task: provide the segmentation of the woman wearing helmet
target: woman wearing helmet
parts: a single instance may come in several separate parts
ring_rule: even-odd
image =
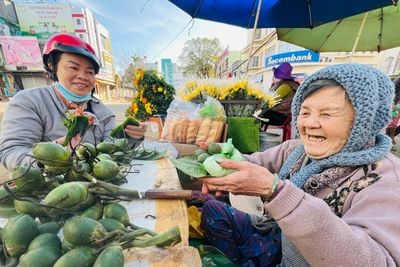
[[[96,77],[100,68],[100,63],[92,47],[81,39],[73,35],[67,34],[57,34],[48,39],[44,48],[43,57],[44,68],[50,73],[55,83],[51,85],[24,90],[14,97],[5,110],[1,126],[0,143],[0,161],[7,169],[11,170],[18,165],[28,165],[33,160],[25,155],[31,154],[33,144],[45,141],[52,141],[60,144],[64,143],[67,130],[62,121],[68,112],[72,112],[77,109],[81,109],[94,119],[83,138],[79,133],[69,141],[69,149],[73,148],[80,142],[86,142],[97,144],[110,138],[111,130],[116,126],[115,115],[101,102],[92,96],[91,92],[95,85]],[[146,130],[146,125],[142,123],[138,126],[127,126],[126,133],[132,147],[138,144],[143,140]]]

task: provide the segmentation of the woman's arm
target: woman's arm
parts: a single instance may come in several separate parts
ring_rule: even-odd
[[[286,182],[285,188],[270,202],[265,204],[265,208],[278,223],[283,233],[299,250],[305,259],[313,266],[327,267],[334,266],[400,266],[400,231],[398,231],[398,223],[400,219],[400,195],[400,182],[388,183],[380,180],[357,193],[351,203],[351,208],[340,218],[333,213],[324,201],[305,193],[290,182]]]
[[[32,154],[32,146],[36,143],[42,141],[44,124],[45,124],[45,116],[44,118],[40,116],[40,112],[32,99],[25,94],[20,93],[14,97],[12,101],[9,102],[3,116],[3,119],[1,124],[0,145],[0,159],[2,164],[10,171],[17,165],[28,165],[34,160],[30,157],[26,155]]]

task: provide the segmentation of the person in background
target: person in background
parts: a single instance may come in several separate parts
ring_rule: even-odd
[[[291,105],[293,97],[300,84],[299,84],[292,75],[292,71],[293,67],[289,63],[285,62],[281,64],[276,68],[273,68],[273,76],[278,80],[271,85],[270,91],[276,94],[275,100],[280,102],[270,109],[263,111],[260,116],[261,118],[265,118],[269,120],[268,122],[261,121],[261,130],[266,131],[269,125],[275,125],[279,126],[283,125],[286,120],[290,114],[291,110]]]
[[[29,165],[33,159],[26,155],[32,154],[32,148],[35,143],[49,141],[64,144],[67,129],[63,124],[62,118],[66,118],[67,113],[80,109],[94,119],[84,136],[78,134],[69,141],[68,149],[70,150],[82,141],[97,144],[110,138],[111,131],[116,125],[115,116],[100,100],[93,98],[91,92],[95,85],[96,76],[100,68],[100,63],[92,47],[81,39],[73,35],[67,34],[57,34],[48,39],[44,47],[43,58],[44,67],[50,74],[55,83],[52,85],[23,90],[16,94],[6,108],[1,125],[0,142],[0,161],[7,169],[11,170],[18,165]],[[125,131],[132,147],[143,141],[147,125],[141,122],[140,126],[127,126]]]
[[[390,137],[391,137],[393,145],[392,150],[392,151],[396,151],[396,149],[394,146],[396,143],[395,138],[400,132],[400,126],[398,126],[399,121],[400,117],[400,77],[397,77],[393,82],[395,86],[395,98],[393,103],[392,112],[392,119],[390,123],[386,128],[386,134]]]
[[[225,190],[238,195],[257,196],[264,199],[265,216],[253,216],[239,211],[224,203],[212,200],[206,202],[202,209],[201,224],[208,242],[222,251],[230,260],[243,266],[316,266],[321,267],[344,266],[400,266],[400,233],[399,229],[400,213],[400,159],[390,153],[392,143],[389,137],[381,132],[391,120],[394,86],[388,76],[372,66],[350,63],[329,66],[310,75],[296,92],[292,104],[292,117],[301,140],[290,140],[263,152],[244,155],[247,161],[234,161],[221,158],[217,161],[222,167],[237,171],[220,178],[198,178],[203,184],[203,195],[214,190],[218,196]]]

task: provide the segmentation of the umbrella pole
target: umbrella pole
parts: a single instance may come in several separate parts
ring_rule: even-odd
[[[259,0],[257,11],[255,19],[255,21],[253,29],[252,38],[249,51],[246,67],[246,73],[245,71],[246,79],[248,76],[248,72],[251,55],[252,53],[254,40],[255,34],[257,27],[260,11],[262,3],[262,0]]]
[[[351,52],[350,57],[348,62],[351,62],[352,60],[353,55],[358,44],[359,39],[364,27],[368,14],[368,12],[366,12],[364,16],[363,20],[358,33],[354,44]]]

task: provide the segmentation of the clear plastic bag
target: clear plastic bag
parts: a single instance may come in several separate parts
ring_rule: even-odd
[[[166,141],[190,144],[197,144],[202,141],[213,142],[219,142],[222,136],[225,126],[226,117],[224,109],[221,103],[214,98],[208,97],[206,101],[203,103],[198,104],[178,99],[172,101],[167,111],[167,115],[161,139],[161,141]]]

